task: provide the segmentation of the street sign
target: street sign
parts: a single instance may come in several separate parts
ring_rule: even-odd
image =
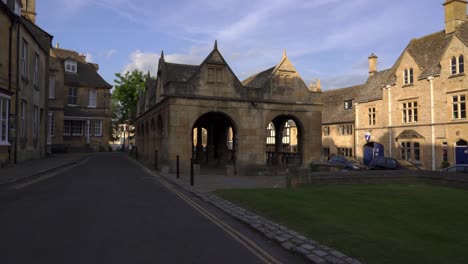
[[[366,142],[369,142],[371,138],[371,133],[370,132],[366,132],[365,134],[365,138]]]

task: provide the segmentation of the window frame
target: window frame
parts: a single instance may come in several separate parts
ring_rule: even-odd
[[[23,79],[27,79],[28,75],[28,42],[24,39],[23,38],[22,47],[21,63],[22,65],[21,72],[21,76]]]
[[[350,100],[345,100],[344,103],[344,108],[345,110],[349,110],[353,109],[353,99],[348,99]]]
[[[10,146],[9,139],[9,110],[11,97],[6,95],[0,94],[0,146]],[[5,114],[4,112],[5,109]]]
[[[97,106],[97,89],[95,88],[92,88],[88,89],[88,107],[92,108],[96,108]]]
[[[375,126],[376,124],[376,108],[374,107],[369,107],[368,110],[368,122],[369,126]]]
[[[267,133],[266,144],[269,145],[274,145],[275,143],[276,132],[275,129],[274,125],[271,121],[268,125],[267,129]]]
[[[450,60],[450,72],[452,76],[455,75],[464,74],[464,57],[462,54],[458,56],[453,56]]]
[[[65,72],[70,73],[77,73],[77,62],[73,60],[69,60],[71,59],[67,60],[66,60],[64,64]]]
[[[419,105],[417,100],[413,101],[406,101],[401,103],[402,113],[402,123],[404,124],[408,124],[417,123],[418,121],[418,112]]]
[[[452,114],[452,120],[462,120],[466,119],[466,94],[457,94],[455,95],[451,95],[452,99],[452,108],[451,106]],[[458,113],[460,113],[460,117],[458,117]],[[462,97],[465,100],[461,100]],[[457,113],[457,117],[456,115],[455,113]],[[455,100],[456,97],[456,102]],[[457,108],[456,110],[454,109]],[[464,113],[464,117],[463,115]]]
[[[69,87],[68,92],[68,96],[67,101],[68,105],[75,106],[77,106],[78,100],[78,88],[76,87]]]
[[[422,150],[420,142],[408,141],[402,141],[399,146],[400,150],[400,158],[404,160],[407,160],[415,162],[421,162],[421,150]]]
[[[403,83],[405,85],[410,85],[414,84],[414,71],[412,67],[408,68],[405,68],[404,71],[403,76],[404,74]]]
[[[90,129],[92,133],[90,134],[93,136],[100,137],[102,136],[102,132],[103,122],[102,120],[91,120],[90,125]],[[96,124],[99,124],[99,130],[96,130],[97,127]],[[98,131],[97,133],[95,132]]]
[[[33,81],[34,88],[38,89],[39,87],[39,54],[35,52],[34,62],[34,66]]]

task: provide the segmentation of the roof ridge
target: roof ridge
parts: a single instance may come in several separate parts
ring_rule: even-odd
[[[367,84],[365,83],[361,83],[363,84],[351,85],[353,86],[344,87],[333,89],[324,90],[323,92],[336,91],[348,89],[355,88],[359,86],[364,86]]]
[[[199,67],[200,65],[189,64],[177,63],[170,62],[164,61],[166,64],[179,65],[184,66],[188,66]]]
[[[243,82],[247,80],[255,77],[262,73],[266,72],[275,68],[276,66],[276,65],[269,68],[258,72],[254,74],[249,76],[241,82]]]
[[[430,37],[437,34],[444,33],[445,36],[445,30],[441,30],[439,31],[438,31],[422,36],[418,38],[412,38],[410,42],[414,40],[419,41],[417,40],[422,40],[426,38]]]

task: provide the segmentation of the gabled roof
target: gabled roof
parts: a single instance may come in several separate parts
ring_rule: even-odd
[[[352,109],[344,109],[344,101],[349,100],[357,100],[359,97],[362,89],[367,85],[362,84],[338,89],[324,91],[322,94],[323,109],[322,112],[322,124],[345,123],[354,122],[355,116],[354,105]]]
[[[257,88],[261,88],[265,84],[267,80],[269,80],[272,76],[276,67],[277,66],[274,66],[270,68],[254,75],[249,77],[243,81],[242,82],[243,85],[247,87]]]
[[[64,80],[66,84],[81,85],[88,86],[92,86],[102,88],[106,88],[110,89],[112,86],[105,81],[98,73],[92,63],[87,63],[84,58],[79,55],[76,51],[54,48],[50,50],[55,56],[63,62],[64,61],[71,58],[77,61],[77,73],[64,72]]]
[[[180,64],[165,62],[166,67],[167,71],[166,82],[187,82],[194,74],[198,70],[199,66],[195,65]]]

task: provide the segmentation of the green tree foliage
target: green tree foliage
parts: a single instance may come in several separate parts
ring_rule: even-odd
[[[111,105],[116,112],[112,112],[119,123],[128,123],[132,124],[135,119],[136,115],[137,108],[138,96],[139,91],[144,91],[146,86],[146,77],[141,71],[137,70],[133,70],[132,72],[127,72],[123,75],[119,73],[115,73],[116,79],[114,80],[115,84],[115,89],[112,95],[112,99],[113,101]]]

